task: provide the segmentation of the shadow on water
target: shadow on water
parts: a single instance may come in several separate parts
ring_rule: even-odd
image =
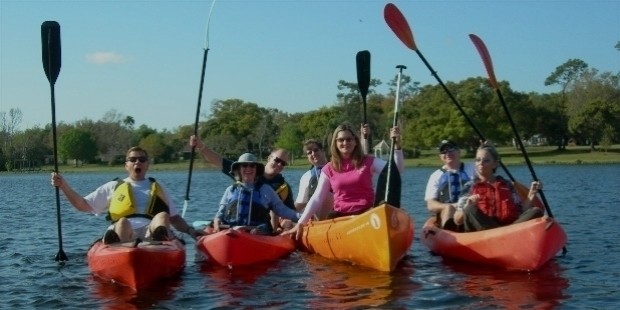
[[[566,300],[572,297],[565,292],[570,285],[569,280],[564,275],[564,270],[555,259],[550,261],[540,269],[534,272],[510,271],[451,260],[443,260],[444,267],[450,272],[461,276],[454,279],[457,283],[453,286],[456,292],[478,300],[475,307],[486,308],[484,307],[510,309],[524,308],[531,309],[553,309],[558,307]]]

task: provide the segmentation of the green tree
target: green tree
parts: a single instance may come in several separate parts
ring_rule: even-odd
[[[80,161],[87,162],[93,159],[97,154],[97,148],[95,140],[91,133],[81,129],[75,128],[69,130],[59,137],[58,142],[58,152],[63,160],[74,159],[75,161],[75,166],[78,167],[78,162]]]
[[[139,146],[146,150],[148,153],[150,162],[154,164],[166,158],[167,147],[164,141],[163,135],[158,133],[154,133],[144,138],[139,142]]]

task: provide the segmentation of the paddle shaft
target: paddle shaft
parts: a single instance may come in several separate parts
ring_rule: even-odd
[[[215,0],[213,0],[210,9],[206,27],[205,32],[205,46],[203,50],[203,57],[201,73],[198,96],[193,132],[194,136],[198,135],[199,116],[200,116],[202,96],[203,92],[206,67],[207,60],[209,48],[209,28],[211,16],[215,4]],[[181,216],[184,218],[188,206],[189,196],[191,185],[191,181],[193,169],[193,165],[195,156],[195,146],[192,146],[190,154],[190,159],[188,176],[185,197],[184,204]]]
[[[390,191],[396,184],[392,184],[392,174],[399,174],[399,172],[395,166],[395,162],[394,155],[395,150],[396,138],[392,136],[392,141],[390,149],[389,160],[387,164],[387,179],[384,199],[386,202],[389,201]],[[395,96],[395,102],[393,123],[393,127],[396,127],[398,124],[399,115],[400,99],[400,93],[402,73],[406,66],[402,65],[399,65],[395,68],[399,69],[397,79],[397,86]]]
[[[199,118],[201,110],[201,104],[204,85],[204,80],[208,55],[209,48],[208,47],[204,49],[201,73],[198,96],[193,133],[197,137],[198,133]],[[185,213],[187,208],[187,202],[190,200],[189,195],[190,191],[192,174],[193,170],[193,166],[195,155],[195,146],[192,146],[190,154],[190,159],[188,176],[186,189],[185,196],[185,201],[182,213],[182,217],[185,217]]]
[[[44,21],[41,26],[42,52],[42,60],[44,70],[50,84],[52,129],[53,149],[54,172],[59,173],[58,164],[57,138],[56,127],[55,104],[55,83],[59,75],[61,64],[60,25],[55,21]],[[59,249],[54,260],[63,265],[68,259],[63,249],[62,232],[60,205],[60,197],[59,188],[55,186],[56,214],[57,221],[58,243]]]
[[[388,3],[385,7],[384,14],[384,18],[397,37],[410,49],[416,52],[416,53],[434,77],[473,130],[475,131],[481,141],[487,140],[465,111],[461,105],[446,86],[437,73],[417,47],[413,38],[413,35],[406,19],[394,4]],[[516,181],[503,162],[500,161],[499,164],[509,178],[514,182]]]

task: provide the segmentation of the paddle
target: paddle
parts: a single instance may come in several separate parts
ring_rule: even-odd
[[[198,135],[198,131],[199,119],[201,109],[201,105],[204,83],[205,72],[209,47],[209,26],[211,15],[216,0],[214,0],[211,6],[207,22],[206,31],[205,42],[205,46],[203,50],[203,57],[201,74],[199,87],[198,98],[195,117],[194,128],[193,134],[196,136]],[[192,146],[190,157],[188,177],[185,196],[184,203],[181,216],[184,218],[188,206],[191,181],[193,169],[193,165],[195,156],[195,146]]]
[[[383,201],[395,207],[400,207],[401,185],[401,177],[396,165],[394,155],[396,139],[392,137],[392,141],[389,155],[389,159],[379,176],[377,184],[377,192],[375,196],[375,206],[376,206]],[[397,86],[395,96],[395,103],[394,112],[393,127],[398,126],[398,118],[400,102],[400,91],[402,72],[407,67],[403,65],[399,65],[395,67],[398,69]],[[382,196],[384,200],[380,200]]]
[[[468,124],[469,124],[479,137],[479,140],[484,141],[486,140],[480,131],[450,91],[445,85],[438,75],[417,47],[415,43],[411,29],[406,19],[397,7],[391,3],[387,3],[384,9],[384,19],[388,25],[399,39],[410,49],[416,52],[416,53],[440,85],[463,116]],[[515,183],[515,179],[508,170],[501,160],[499,163],[506,175]]]
[[[370,58],[371,56],[369,51],[365,50],[363,51],[359,51],[356,55],[356,63],[357,73],[358,87],[362,98],[363,108],[363,124],[367,124],[367,113],[366,111],[367,103],[366,99],[369,87],[370,81]],[[365,143],[365,153],[368,153],[372,144],[368,135],[364,135]]]
[[[50,85],[51,95],[52,132],[53,140],[53,150],[54,172],[58,173],[57,138],[56,130],[55,107],[55,90],[54,86],[59,74],[61,66],[61,54],[60,27],[59,23],[55,21],[44,21],[41,26],[42,60],[44,70]],[[59,246],[59,250],[55,257],[55,261],[63,265],[68,258],[63,250],[60,205],[59,187],[55,187],[57,219],[57,226]]]
[[[505,113],[508,119],[518,144],[525,159],[533,180],[538,182],[538,179],[532,165],[527,152],[520,137],[506,103],[501,92],[494,73],[491,58],[487,48],[483,41],[477,36],[471,33],[469,36],[481,57],[487,72],[491,86],[494,88],[497,94]],[[553,217],[552,213],[549,206],[543,191],[540,188],[538,192],[547,212],[550,217]]]

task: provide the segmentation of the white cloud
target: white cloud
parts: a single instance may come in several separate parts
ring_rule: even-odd
[[[118,54],[115,52],[93,52],[95,53],[87,54],[85,59],[89,62],[99,65],[103,65],[113,63],[121,63],[125,61],[126,59],[127,58],[122,55]]]

